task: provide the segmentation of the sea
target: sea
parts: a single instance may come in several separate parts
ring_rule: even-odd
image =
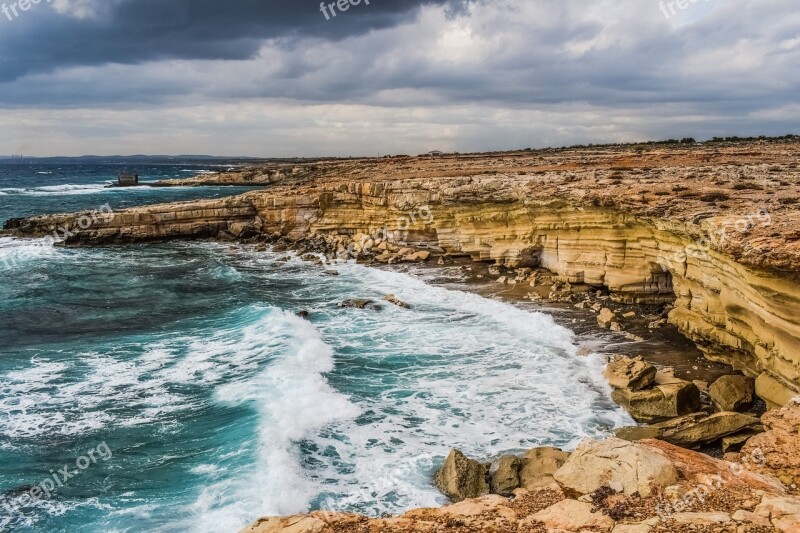
[[[523,307],[436,282],[434,271],[376,269],[346,261],[320,267],[286,253],[258,252],[251,246],[197,241],[99,248],[61,248],[37,239],[0,238],[0,531],[85,532],[237,532],[260,517],[326,510],[381,516],[447,503],[431,480],[452,447],[485,460],[543,445],[572,449],[585,437],[601,437],[633,421],[613,403],[602,375],[603,356],[578,354],[575,335],[541,310]],[[244,189],[227,187],[107,189],[119,169],[113,165],[16,165],[0,165],[0,218],[152,204],[241,194]],[[176,164],[139,168],[144,183],[217,170],[207,165]],[[381,299],[390,292],[412,306],[408,310],[386,303],[380,311],[339,307],[346,298]]]

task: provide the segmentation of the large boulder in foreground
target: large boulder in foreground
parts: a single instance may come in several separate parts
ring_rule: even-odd
[[[604,375],[611,386],[617,389],[628,389],[636,391],[647,388],[654,384],[657,371],[654,366],[646,362],[640,357],[635,358],[617,357],[608,364],[604,372]]]
[[[728,375],[721,377],[710,386],[709,391],[710,396],[714,404],[718,411],[729,411],[738,412],[747,410],[752,406],[754,398],[755,386],[755,380],[746,376],[736,375]]]
[[[441,469],[437,472],[434,481],[436,487],[453,501],[458,502],[466,499],[475,498],[489,493],[489,485],[487,481],[488,467],[474,460],[468,458],[457,449],[453,449],[450,453]]]
[[[678,472],[664,454],[659,451],[641,444],[613,438],[602,442],[585,440],[558,471],[554,475],[555,480],[564,487],[582,494],[588,494],[612,483],[627,495],[638,493],[645,497],[649,496],[652,492],[674,484],[678,481]]]
[[[612,393],[613,400],[627,410],[630,415],[638,422],[651,423],[685,415],[694,412],[700,407],[701,399],[700,392],[696,385],[688,381],[676,380],[676,382],[657,386],[647,390],[635,391],[627,389],[615,389]]]
[[[767,431],[750,439],[741,450],[743,455],[754,455],[761,459],[754,462],[759,471],[775,476],[788,486],[794,485],[800,488],[800,403],[793,402],[782,409],[768,412],[762,416],[761,420]]]
[[[693,447],[712,443],[726,436],[734,434],[760,426],[759,418],[744,414],[732,412],[722,412],[709,415],[698,413],[673,419],[653,426],[662,431],[660,438],[677,446]]]

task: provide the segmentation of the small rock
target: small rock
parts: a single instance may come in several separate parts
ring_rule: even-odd
[[[611,328],[612,324],[617,323],[618,320],[615,314],[611,309],[607,308],[602,308],[599,314],[597,319],[600,326],[607,329]]]

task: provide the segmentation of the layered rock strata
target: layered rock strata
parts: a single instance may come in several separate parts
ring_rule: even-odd
[[[616,301],[631,303],[675,302],[669,319],[711,359],[730,363],[756,380],[756,392],[773,407],[785,404],[797,393],[800,382],[800,272],[800,176],[794,156],[797,143],[672,150],[583,150],[474,156],[430,161],[413,159],[330,162],[319,176],[302,169],[303,179],[282,185],[280,179],[267,189],[223,200],[152,206],[121,211],[87,229],[76,229],[66,244],[106,244],[178,238],[220,237],[238,239],[279,234],[296,240],[314,235],[346,237],[360,234],[368,237],[357,245],[378,240],[512,266],[540,265],[558,274],[563,281],[607,286]],[[9,221],[5,228],[20,236],[42,235],[64,225],[76,227],[74,214]]]

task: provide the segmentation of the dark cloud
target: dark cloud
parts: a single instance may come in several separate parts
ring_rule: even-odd
[[[420,5],[446,5],[453,10],[463,7],[463,3],[449,0],[372,0],[368,6],[363,2],[328,20],[321,11],[319,0],[87,0],[65,5],[69,11],[58,13],[45,4],[38,5],[11,21],[0,14],[0,48],[3,52],[0,62],[0,81],[9,81],[24,75],[46,71],[61,67],[110,63],[135,63],[164,59],[210,59],[241,60],[253,57],[265,40],[282,40],[289,44],[300,39],[313,37],[334,40],[411,21]],[[14,0],[5,0],[7,4],[14,4]]]

